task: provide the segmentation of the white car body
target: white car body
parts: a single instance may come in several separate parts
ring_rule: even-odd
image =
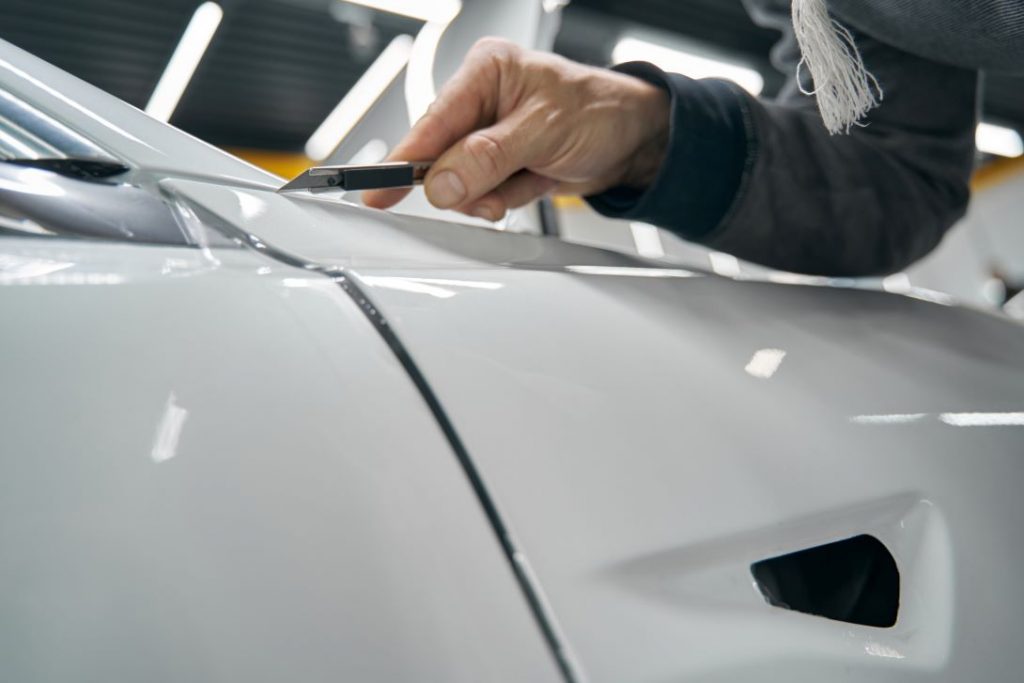
[[[534,236],[518,235],[374,211],[324,196],[276,194],[280,180],[186,135],[7,44],[0,42],[0,90],[55,119],[132,168],[121,182],[137,185],[173,208],[190,246],[0,234],[0,681],[917,681],[1015,681],[1023,668],[1024,591],[1019,578],[1024,561],[1024,329],[1004,317],[883,292],[733,280]],[[769,605],[754,582],[752,562],[862,534],[880,539],[895,559],[901,580],[898,618],[887,628],[843,622]],[[0,191],[62,193],[43,170],[30,169]]]

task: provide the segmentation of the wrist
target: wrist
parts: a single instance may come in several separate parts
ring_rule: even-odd
[[[639,79],[635,79],[639,88],[634,100],[635,108],[630,113],[637,131],[637,142],[636,146],[624,165],[624,170],[619,185],[640,190],[646,189],[654,182],[665,160],[669,141],[670,125],[670,95],[662,88]]]

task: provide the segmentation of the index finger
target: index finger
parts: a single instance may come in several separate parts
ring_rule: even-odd
[[[429,161],[438,158],[456,142],[475,130],[492,123],[496,116],[500,82],[496,57],[498,52],[513,48],[500,42],[483,40],[475,45],[460,68],[444,86],[425,114],[387,156],[388,161]],[[410,190],[406,189],[367,190],[361,195],[365,204],[378,208],[386,208],[400,201]]]

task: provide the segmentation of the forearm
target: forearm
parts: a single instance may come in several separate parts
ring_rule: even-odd
[[[829,136],[813,108],[748,100],[747,105],[754,135],[752,164],[730,210],[717,227],[699,238],[705,245],[769,267],[798,272],[840,276],[878,275],[898,271],[931,251],[966,210],[969,195],[968,182],[973,156],[973,116],[974,78],[968,76],[953,84],[951,97],[962,97],[963,107],[946,129],[916,129],[910,121],[895,128],[877,121],[846,136]]]
[[[667,149],[659,156],[660,166],[650,177],[646,186],[624,185],[587,198],[594,208],[605,215],[640,220],[671,229],[689,239],[698,240],[717,226],[733,203],[750,160],[748,122],[739,97],[728,82],[697,81],[675,74],[667,74],[647,63],[633,62],[615,68],[663,88],[670,94],[669,128],[665,142]],[[649,153],[641,148],[635,156],[644,157]]]
[[[661,83],[672,94],[672,126],[664,169],[644,192],[616,189],[588,199],[603,214],[652,222],[687,238],[773,268],[828,275],[867,275],[896,271],[929,251],[964,211],[968,195],[967,182],[972,164],[976,73],[917,59],[868,39],[864,43],[864,55],[887,89],[883,105],[873,113],[867,125],[842,136],[830,136],[822,124],[811,98],[798,94],[792,85],[780,102],[763,102],[724,82],[700,81],[636,71],[636,75]]]

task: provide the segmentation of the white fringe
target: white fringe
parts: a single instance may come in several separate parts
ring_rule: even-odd
[[[848,133],[852,125],[860,125],[859,120],[882,100],[883,94],[879,83],[866,68],[849,30],[830,17],[824,0],[792,0],[792,16],[795,34],[803,56],[797,68],[798,84],[801,66],[807,65],[814,82],[814,91],[807,91],[800,85],[801,93],[815,96],[824,124],[831,134]]]

